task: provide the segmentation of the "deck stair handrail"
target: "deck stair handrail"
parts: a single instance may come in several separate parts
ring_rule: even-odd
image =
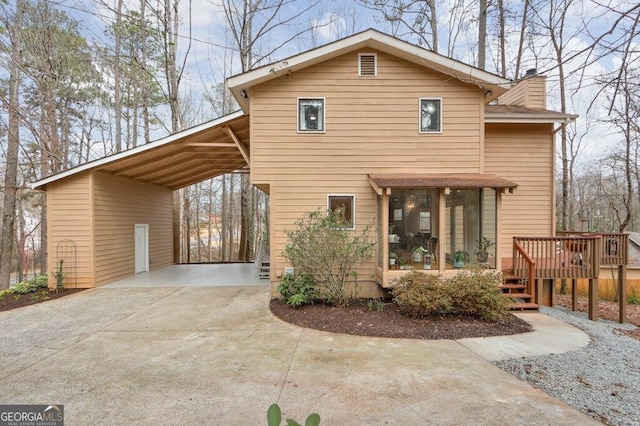
[[[535,264],[535,272],[536,278],[545,279],[598,278],[602,259],[601,250],[602,234],[582,234],[578,235],[547,237],[514,237],[514,267],[517,255],[515,248],[517,244],[532,260]]]
[[[534,261],[526,252],[519,242],[514,239],[513,271],[513,275],[522,279],[526,279],[526,285],[527,285],[525,293],[533,296],[534,292],[536,275],[536,265]]]

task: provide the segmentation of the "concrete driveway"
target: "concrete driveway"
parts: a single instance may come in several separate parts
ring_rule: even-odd
[[[88,290],[65,298],[11,311],[0,312],[0,357],[4,367],[0,375],[0,404],[64,404],[66,425],[125,425],[136,424],[163,425],[265,425],[267,407],[278,401],[285,416],[303,422],[307,414],[317,411],[322,417],[321,425],[401,425],[526,424],[552,425],[599,424],[576,410],[504,372],[456,341],[425,341],[347,336],[300,328],[280,321],[268,311],[268,286],[243,287],[103,288]]]

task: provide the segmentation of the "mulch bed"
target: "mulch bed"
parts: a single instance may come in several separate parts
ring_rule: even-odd
[[[4,311],[44,302],[62,297],[85,290],[83,289],[64,289],[60,291],[43,289],[38,291],[20,295],[8,294],[0,298],[0,311]]]
[[[375,305],[370,310],[366,300],[355,300],[350,302],[348,306],[342,307],[331,306],[322,304],[308,305],[297,308],[293,308],[274,298],[270,303],[270,308],[274,315],[287,322],[303,327],[337,333],[376,337],[404,338],[417,339],[448,339],[453,340],[471,337],[484,337],[517,334],[532,331],[532,326],[511,314],[505,320],[496,323],[486,322],[471,318],[455,317],[436,317],[425,319],[413,319],[402,315],[396,305],[390,302],[385,302],[380,312]]]

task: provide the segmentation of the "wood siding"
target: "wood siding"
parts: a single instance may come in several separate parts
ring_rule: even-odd
[[[552,131],[554,127],[550,124],[526,125],[504,124],[488,124],[486,128],[485,141],[485,172],[492,173],[513,181],[519,185],[512,194],[507,193],[502,196],[500,256],[512,258],[512,236],[549,236],[554,235],[555,208],[554,177],[553,165],[554,161],[554,152]]]
[[[91,173],[85,172],[68,178],[63,181],[49,184],[46,195],[47,202],[48,246],[48,254],[49,286],[53,288],[57,284],[54,275],[60,259],[64,260],[63,271],[65,275],[64,286],[68,288],[85,288],[94,286],[93,273],[93,245],[92,222],[91,193]]]
[[[112,281],[133,275],[135,271],[134,256],[134,224],[149,224],[149,261],[150,269],[155,269],[172,264],[172,191],[167,188],[139,183],[95,172],[94,179],[95,249],[95,263],[96,287]]]
[[[281,254],[287,241],[283,230],[292,228],[293,222],[307,212],[326,207],[327,193],[354,194],[356,198],[356,225],[358,229],[376,219],[377,197],[370,186],[367,174],[372,173],[442,173],[454,171],[460,173],[481,173],[481,143],[483,124],[483,93],[479,88],[383,53],[366,49],[367,53],[377,53],[379,74],[375,77],[358,77],[358,50],[254,87],[251,96],[252,183],[270,185],[271,227],[271,263],[273,273],[281,272],[286,263]],[[326,131],[321,134],[297,133],[297,97],[325,97]],[[419,134],[419,101],[421,97],[443,99],[442,134]],[[360,279],[371,280],[375,273],[373,258],[371,264],[360,271]]]
[[[534,108],[546,108],[546,78],[542,76],[535,76],[520,81],[510,90],[499,98],[499,103],[503,105],[513,105]]]

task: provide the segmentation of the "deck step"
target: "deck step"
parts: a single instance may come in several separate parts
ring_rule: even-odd
[[[539,309],[539,305],[535,303],[529,302],[518,302],[520,303],[515,303],[510,306],[511,311],[512,310],[531,311],[536,311]]]
[[[526,284],[516,283],[504,283],[506,284],[502,284],[501,287],[504,290],[515,290],[524,289],[528,286]]]
[[[525,293],[504,293],[506,296],[517,299],[532,299],[533,297],[532,295]]]

